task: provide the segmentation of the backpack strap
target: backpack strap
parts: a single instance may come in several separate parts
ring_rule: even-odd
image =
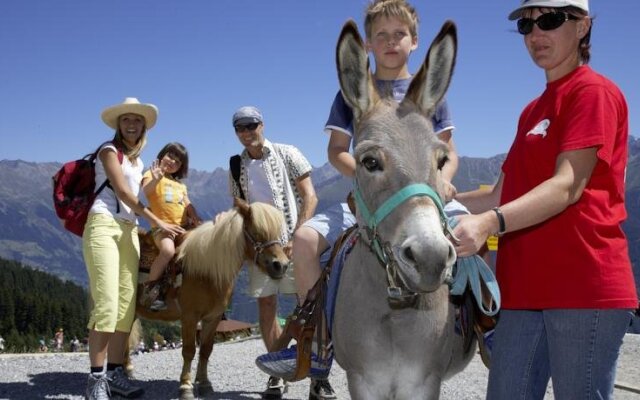
[[[241,156],[237,154],[229,158],[230,171],[233,178],[239,190],[240,198],[246,201],[246,198],[242,189],[240,182]]]
[[[89,160],[95,164],[95,160],[96,160],[100,151],[104,145],[108,144],[112,144],[116,147],[117,155],[120,165],[122,165],[124,157],[124,154],[121,148],[113,141],[108,141],[103,143],[97,148],[95,152],[89,155]],[[99,186],[95,193],[96,198],[106,186],[113,191],[115,196],[115,192],[112,187],[108,178],[106,178],[104,182]],[[116,202],[117,206],[116,213],[120,213],[120,208],[119,201]]]

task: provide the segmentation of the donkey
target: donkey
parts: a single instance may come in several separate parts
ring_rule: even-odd
[[[349,20],[343,28],[337,47],[337,68],[343,96],[354,112],[356,176],[355,191],[359,237],[343,267],[336,302],[332,336],[336,360],[346,372],[352,399],[438,399],[442,381],[463,369],[475,354],[475,338],[469,351],[463,351],[462,337],[454,333],[455,311],[450,301],[447,281],[456,258],[454,247],[446,236],[449,229],[442,205],[442,180],[440,171],[447,158],[447,147],[434,133],[430,118],[449,86],[456,58],[457,38],[455,25],[447,20],[432,44],[424,62],[412,81],[405,98],[400,104],[376,92],[368,64],[368,55],[355,23]]]

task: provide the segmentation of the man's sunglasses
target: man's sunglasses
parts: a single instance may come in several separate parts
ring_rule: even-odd
[[[540,15],[536,20],[529,18],[522,18],[517,21],[518,32],[523,35],[531,34],[535,23],[541,30],[546,31],[554,30],[565,24],[563,23],[569,20],[577,20],[579,17],[563,12],[551,12]]]
[[[261,124],[257,123],[249,123],[251,124],[239,125],[235,125],[235,131],[239,133],[246,131],[253,131],[257,129],[257,127]]]

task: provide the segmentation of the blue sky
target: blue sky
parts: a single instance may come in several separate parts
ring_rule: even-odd
[[[272,141],[293,144],[300,148],[315,167],[325,164],[327,137],[323,129],[333,97],[338,89],[334,57],[335,44],[343,22],[353,17],[362,29],[362,14],[367,0],[171,0],[1,0],[0,15],[0,158],[40,162],[70,160],[83,155],[114,134],[100,120],[101,110],[130,96],[159,106],[158,124],[152,129],[142,158],[147,166],[166,142],[179,141],[189,149],[192,168],[208,171],[228,167],[228,157],[242,150],[229,121],[234,110],[249,103],[263,109],[266,134]],[[521,36],[515,32],[515,24],[505,18],[519,1],[413,0],[421,18],[419,47],[412,56],[410,66],[414,72],[422,61],[430,43],[445,19],[453,19],[459,27],[458,59],[448,99],[457,129],[454,136],[460,155],[485,157],[508,151],[521,108],[544,89],[544,72],[534,66],[525,50]],[[591,0],[591,10],[596,17],[592,40],[592,67],[614,80],[628,97],[631,133],[640,136],[640,87],[637,69],[640,64],[640,48],[635,27],[640,10],[639,0]]]

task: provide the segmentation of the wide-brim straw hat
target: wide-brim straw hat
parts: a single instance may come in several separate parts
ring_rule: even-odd
[[[110,127],[116,130],[118,129],[118,120],[121,115],[129,113],[137,114],[143,116],[145,120],[145,126],[146,130],[151,129],[155,124],[157,120],[158,110],[156,106],[152,104],[148,104],[140,103],[137,98],[131,97],[127,97],[122,103],[106,108],[101,115],[103,122]]]

